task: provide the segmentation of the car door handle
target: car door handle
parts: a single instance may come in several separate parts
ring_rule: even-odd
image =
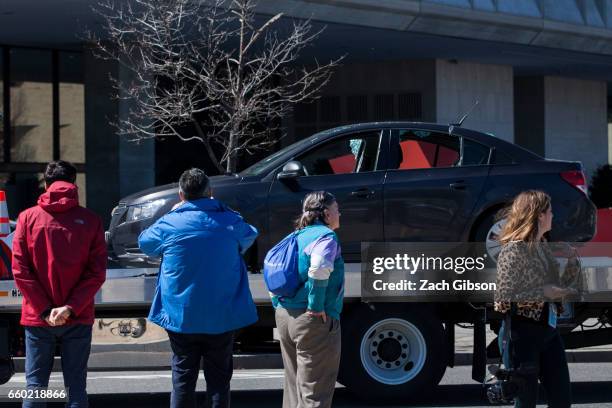
[[[467,186],[466,186],[465,182],[461,181],[457,181],[459,182],[451,183],[449,185],[450,189],[455,190],[465,190]]]
[[[368,188],[364,188],[351,192],[351,194],[350,195],[354,197],[368,198],[374,195],[375,193],[375,191],[367,189]]]

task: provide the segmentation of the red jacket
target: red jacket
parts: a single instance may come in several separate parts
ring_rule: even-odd
[[[71,183],[56,181],[39,197],[38,205],[22,212],[19,216],[13,239],[13,249],[12,266],[15,282],[23,296],[21,322],[25,326],[49,326],[39,315],[49,308],[67,305],[73,309],[73,315],[66,324],[94,324],[94,297],[105,280],[107,255],[103,228],[101,219],[91,211],[79,206],[78,201],[77,187]]]

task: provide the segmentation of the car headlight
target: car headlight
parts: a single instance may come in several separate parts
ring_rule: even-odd
[[[167,202],[167,199],[158,199],[153,201],[147,202],[140,204],[132,205],[128,206],[128,209],[126,217],[126,221],[136,221],[145,219],[153,217],[158,210]]]

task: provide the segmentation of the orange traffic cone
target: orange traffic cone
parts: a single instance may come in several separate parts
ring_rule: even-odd
[[[0,237],[7,237],[10,233],[10,228],[8,210],[6,199],[6,195],[4,191],[0,191]]]

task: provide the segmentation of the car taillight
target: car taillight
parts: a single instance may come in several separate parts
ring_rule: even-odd
[[[579,170],[575,170],[571,171],[565,171],[560,174],[563,179],[571,185],[576,188],[582,192],[586,195],[588,195],[588,187],[586,182],[586,178],[583,172]]]

